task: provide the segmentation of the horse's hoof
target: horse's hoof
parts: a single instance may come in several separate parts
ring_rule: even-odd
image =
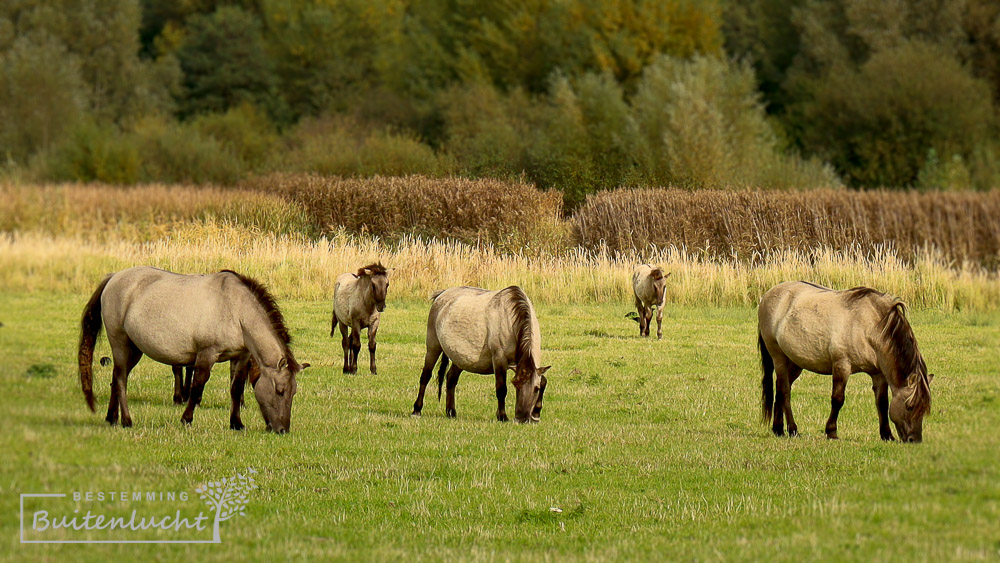
[[[798,435],[797,428],[790,428],[789,427],[788,432],[789,437],[794,437]]]
[[[121,426],[124,428],[128,428],[133,426],[133,421],[129,418],[122,418],[121,422]]]
[[[179,395],[174,395],[173,398],[173,403],[177,405],[180,405],[184,403],[184,398]]]
[[[496,419],[500,422],[508,422],[509,420],[508,416],[505,414],[498,414]]]
[[[421,418],[421,412],[416,410],[412,412],[410,416],[414,418]]]
[[[890,433],[886,435],[881,435],[881,439],[884,441],[888,442],[895,441],[895,437]]]
[[[230,424],[230,429],[233,430],[238,431],[242,431],[245,427],[242,423],[241,421],[231,421]]]
[[[828,440],[838,440],[839,438],[836,432],[832,433],[827,433],[827,436]]]
[[[182,424],[190,426],[192,423],[193,418],[188,418],[182,417],[181,420]]]
[[[784,430],[781,426],[776,428],[772,428],[772,431],[775,436],[779,437],[784,436]]]
[[[449,418],[455,418],[457,417],[457,413],[455,409],[447,409],[446,412],[446,416]]]
[[[375,375],[377,375],[377,370],[373,368],[374,369],[370,369],[370,374],[374,376]]]

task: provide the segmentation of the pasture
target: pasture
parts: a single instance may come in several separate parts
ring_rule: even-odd
[[[358,375],[344,376],[339,338],[329,338],[330,300],[281,298],[297,358],[313,365],[300,375],[290,435],[267,434],[254,400],[247,398],[243,433],[228,430],[228,368],[217,366],[190,428],[180,425],[181,408],[171,404],[172,382],[168,368],[144,358],[129,379],[133,429],[111,428],[104,422],[111,368],[94,366],[98,415],[86,410],[75,367],[80,313],[89,292],[0,289],[0,377],[5,429],[0,435],[0,485],[8,506],[1,521],[4,560],[100,560],[121,556],[156,560],[315,557],[342,559],[783,559],[992,559],[1000,556],[1000,354],[1000,313],[913,311],[910,319],[934,379],[932,412],[924,423],[924,444],[881,443],[869,377],[853,376],[840,418],[840,441],[827,441],[822,430],[829,411],[830,378],[807,373],[793,386],[793,399],[801,436],[775,439],[759,419],[760,376],[754,308],[667,304],[661,341],[638,338],[638,325],[624,318],[630,301],[573,305],[536,301],[545,363],[552,365],[540,424],[496,423],[492,377],[463,374],[457,388],[457,419],[445,419],[443,405],[429,392],[422,419],[409,417],[423,356],[427,301],[390,295],[379,333],[379,375],[368,375],[365,349]],[[17,494],[85,490],[192,490],[197,483],[249,467],[258,471],[258,485],[244,516],[223,524],[221,545],[22,545],[18,543]],[[107,340],[102,335],[95,356],[107,355]]]

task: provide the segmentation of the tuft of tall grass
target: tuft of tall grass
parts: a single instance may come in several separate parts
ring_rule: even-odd
[[[559,304],[620,302],[625,311],[631,306],[630,275],[638,257],[630,253],[577,250],[559,255],[511,254],[486,243],[477,245],[404,237],[389,245],[375,238],[336,233],[314,241],[297,234],[263,233],[218,220],[178,225],[169,237],[139,244],[119,238],[97,239],[37,232],[0,234],[0,285],[8,290],[70,292],[85,296],[106,273],[137,265],[151,265],[182,273],[201,273],[232,269],[259,278],[283,298],[322,300],[330,299],[336,275],[377,259],[393,269],[390,300],[427,299],[433,291],[452,286],[471,285],[495,289],[517,284],[538,303]],[[839,289],[865,285],[899,296],[915,308],[951,311],[994,311],[1000,308],[1000,284],[996,273],[968,265],[953,267],[938,255],[921,253],[912,261],[903,261],[891,248],[880,248],[873,254],[858,246],[839,251],[830,249],[774,252],[755,264],[733,259],[719,260],[673,248],[652,252],[644,258],[672,272],[667,285],[667,302],[686,305],[753,306],[771,286],[786,280],[809,280]]]
[[[894,255],[908,262],[918,261],[920,256],[938,251],[943,260],[958,263],[969,261],[995,270],[1000,263],[1000,192],[929,192],[819,190],[798,192],[654,189],[632,189],[603,192],[591,197],[571,218],[575,240],[586,249],[594,250],[606,247],[617,252],[674,246],[711,257],[762,263],[766,258],[789,251],[812,253],[823,249],[846,250],[874,259],[881,256],[880,249],[894,248]]]

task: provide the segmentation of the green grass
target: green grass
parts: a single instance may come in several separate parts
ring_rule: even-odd
[[[923,445],[879,442],[869,377],[853,376],[840,420],[840,442],[827,442],[822,431],[829,407],[830,378],[807,373],[793,388],[793,406],[802,436],[778,439],[759,423],[759,374],[753,309],[669,308],[662,341],[638,339],[636,324],[623,318],[628,305],[538,306],[545,362],[553,364],[540,425],[496,424],[492,377],[463,374],[457,396],[458,419],[445,419],[442,404],[430,393],[422,419],[410,418],[422,356],[427,302],[390,303],[380,328],[379,376],[368,375],[364,349],[359,376],[340,374],[340,341],[329,338],[328,302],[285,302],[298,360],[313,363],[301,376],[289,435],[266,434],[254,401],[248,396],[242,434],[228,430],[227,367],[217,367],[191,428],[180,425],[181,408],[172,405],[170,370],[145,358],[132,374],[129,393],[134,429],[109,428],[104,422],[111,368],[95,367],[99,416],[85,410],[74,359],[79,315],[87,296],[0,292],[3,431],[0,435],[0,489],[6,505],[0,520],[0,554],[6,559],[280,559],[299,556],[345,559],[662,559],[885,559],[992,558],[1000,557],[1000,353],[1000,318],[995,314],[950,315],[917,311],[911,318],[934,379],[934,409],[925,423]],[[222,545],[20,545],[16,504],[20,493],[137,490],[192,491],[198,483],[255,467],[258,485],[244,516],[222,523]],[[108,353],[103,336],[97,356]]]

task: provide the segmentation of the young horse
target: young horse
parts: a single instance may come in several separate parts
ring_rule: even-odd
[[[505,399],[507,394],[506,373],[511,366],[516,370],[512,382],[516,391],[515,422],[538,422],[547,381],[544,374],[551,366],[537,367],[541,354],[539,325],[531,302],[519,287],[511,286],[498,292],[470,287],[453,288],[436,293],[428,318],[425,362],[412,415],[420,417],[426,387],[439,356],[443,355],[438,373],[438,399],[449,361],[453,364],[447,372],[446,416],[455,418],[455,391],[461,371],[483,374],[494,374],[498,405],[496,419],[506,422]]]
[[[640,336],[648,337],[654,306],[658,309],[656,318],[658,327],[657,338],[662,339],[662,316],[665,303],[665,280],[671,273],[664,274],[660,267],[654,268],[647,264],[637,266],[633,273],[632,283],[640,328]]]
[[[796,435],[797,431],[790,404],[790,387],[804,369],[833,376],[831,410],[826,426],[827,438],[837,439],[837,418],[844,401],[845,388],[850,374],[862,372],[871,375],[878,413],[880,434],[882,440],[894,440],[887,419],[892,420],[902,441],[920,442],[922,438],[922,420],[931,405],[930,384],[934,374],[929,375],[901,301],[869,288],[859,287],[844,291],[836,291],[806,282],[785,282],[769,290],[761,299],[758,311],[758,342],[762,363],[762,414],[765,422],[773,416],[772,428],[775,435],[783,435],[782,415],[787,418],[789,435]],[[771,378],[773,373],[777,374],[777,391]],[[891,406],[887,395],[890,387],[892,391]]]
[[[342,345],[344,353],[344,363],[343,372],[353,374],[357,372],[358,355],[361,347],[360,333],[363,328],[368,328],[368,346],[370,358],[370,374],[376,374],[376,339],[381,313],[385,307],[385,301],[389,285],[388,272],[379,262],[364,267],[358,270],[357,274],[347,273],[342,274],[336,279],[334,291],[333,308],[330,336],[333,337],[338,324],[342,335]],[[351,332],[348,337],[348,328]]]
[[[230,427],[236,430],[244,429],[239,412],[251,357],[268,383],[254,386],[254,392],[268,429],[280,433],[288,432],[292,400],[297,388],[296,375],[309,364],[298,364],[288,347],[289,336],[280,311],[268,291],[257,281],[229,270],[209,275],[180,275],[149,267],[136,267],[107,276],[97,288],[84,309],[78,357],[82,389],[89,408],[94,411],[94,397],[92,389],[92,361],[95,342],[103,324],[106,328],[114,362],[112,389],[106,420],[112,425],[118,422],[120,408],[122,426],[132,426],[126,394],[128,375],[144,354],[159,362],[174,366],[194,365],[195,371],[187,406],[182,416],[183,423],[191,423],[195,406],[199,403],[214,363],[230,360],[232,405]]]

